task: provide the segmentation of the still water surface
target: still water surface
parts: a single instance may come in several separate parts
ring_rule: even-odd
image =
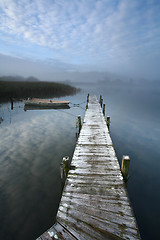
[[[0,201],[0,239],[7,240],[30,240],[34,239],[40,235],[54,223],[57,209],[61,196],[61,186],[59,166],[63,156],[67,155],[71,158],[73,153],[76,141],[76,120],[78,115],[84,117],[87,94],[103,95],[104,102],[106,105],[106,115],[111,115],[111,135],[119,161],[121,164],[122,154],[129,154],[131,159],[130,170],[130,178],[127,186],[129,195],[138,223],[142,239],[158,239],[159,235],[160,195],[160,179],[159,175],[160,171],[160,126],[159,122],[160,116],[160,88],[148,86],[143,87],[137,86],[110,86],[91,84],[76,85],[81,88],[81,92],[74,96],[63,97],[62,100],[70,100],[72,108],[63,110],[32,110],[24,111],[24,104],[20,102],[15,103],[12,112],[10,109],[10,104],[1,104],[0,107]],[[79,107],[72,104],[81,103]]]

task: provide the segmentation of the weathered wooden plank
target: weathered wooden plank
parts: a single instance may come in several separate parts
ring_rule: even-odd
[[[104,234],[97,229],[95,232],[95,230],[90,224],[82,220],[81,222],[73,217],[70,218],[68,215],[68,220],[63,219],[63,213],[61,213],[62,218],[61,219],[57,218],[57,221],[61,223],[61,225],[74,235],[76,240],[78,239],[85,240],[95,240],[99,239],[104,240],[112,240],[116,238],[112,238],[110,234],[108,234],[108,236],[105,234]]]
[[[99,239],[104,240],[113,240],[116,238],[111,236],[113,235],[108,232],[107,234],[102,231],[98,227],[97,229],[95,225],[94,228],[91,224],[86,222],[82,220],[80,221],[72,217],[70,219],[68,215],[68,220],[60,219],[61,222],[65,228],[69,231],[73,233],[76,238],[74,239],[89,240],[95,240]],[[72,226],[73,227],[74,225],[74,230],[73,230]],[[63,212],[62,214],[62,219],[63,217]],[[119,239],[121,238],[117,238],[115,239]],[[75,231],[76,228],[76,233]],[[58,220],[59,222],[59,219]]]
[[[117,197],[113,196],[104,196],[97,194],[98,195],[76,193],[74,193],[74,196],[72,192],[70,193],[64,193],[63,196],[73,200],[74,202],[74,198],[80,199],[78,200],[81,201],[85,201],[92,200],[96,202],[98,202],[100,198],[104,203],[104,204],[108,205],[110,205],[105,207],[107,208],[108,207],[112,204],[118,204],[118,205],[120,209],[120,210],[124,209],[125,206],[129,206],[129,207],[131,210],[130,205],[128,201],[128,198],[125,196],[119,196],[118,200]],[[62,200],[63,202],[63,197]]]
[[[64,203],[63,202],[60,204],[59,211],[64,213],[67,212],[67,215],[73,216],[75,213],[75,215],[78,220],[82,214],[82,212],[88,216],[89,215],[88,219],[88,223],[90,221],[90,217],[95,217],[105,221],[110,221],[108,222],[113,223],[121,225],[122,221],[127,228],[131,228],[134,229],[135,224],[135,220],[133,216],[131,216],[124,214],[120,214],[120,213],[115,211],[113,212],[109,210],[107,211],[103,208],[93,205],[88,206],[81,202],[79,203],[73,203],[69,205],[70,204]]]
[[[76,239],[94,240],[100,239],[105,240],[110,240],[110,238],[107,238],[98,232],[99,231],[95,232],[94,230],[88,223],[81,221],[78,220],[73,217],[70,218],[68,214],[68,220],[66,219],[62,219],[63,217],[63,213],[61,213],[62,218],[60,220],[59,218],[57,219],[63,226],[65,228],[70,232],[76,237]]]
[[[86,194],[89,193],[87,194],[97,195],[102,196],[100,195],[107,196],[112,196],[118,200],[121,196],[126,196],[126,193],[124,189],[120,188],[120,189],[113,187],[107,187],[103,186],[103,187],[93,186],[95,185],[91,186],[89,185],[83,186],[79,184],[74,184],[70,186],[68,184],[66,187],[66,191],[68,191],[73,194],[76,193]]]
[[[66,228],[71,227],[73,226],[73,222],[74,220],[84,222],[92,227],[95,231],[95,234],[97,231],[103,233],[102,237],[103,236],[107,236],[106,237],[109,235],[114,236],[114,239],[138,239],[138,236],[137,231],[134,227],[134,229],[127,227],[122,221],[120,224],[114,223],[108,220],[102,219],[98,217],[92,216],[94,215],[89,215],[83,212],[80,212],[75,210],[71,212],[71,215],[68,213],[59,210],[58,215],[58,220],[60,217],[60,220],[66,222],[67,224]],[[82,229],[78,229],[76,226],[76,230],[79,230],[80,237],[78,238],[79,240],[84,239],[86,239],[86,237],[84,237]],[[97,238],[100,240],[101,240],[101,238]],[[78,220],[77,218],[78,216]]]
[[[47,240],[60,239],[71,240],[75,240],[75,237],[68,231],[58,222],[56,222],[50,229],[40,236],[37,240]]]
[[[71,202],[71,199],[68,197],[64,197],[61,202],[60,206],[64,206],[69,208],[74,206],[76,210],[77,209],[79,204],[82,208],[84,204],[89,210],[91,208],[96,209],[95,212],[97,211],[97,207],[100,210],[104,210],[102,211],[114,214],[113,213],[119,217],[122,215],[125,219],[129,219],[129,217],[133,218],[132,214],[133,215],[129,205],[124,205],[126,204],[121,205],[121,209],[120,210],[119,204],[116,200],[114,204],[112,199],[112,202],[106,201],[97,198],[90,200],[92,199],[84,199],[83,197],[83,201],[80,202],[80,198],[74,197],[73,197]]]
[[[85,184],[87,183],[89,185],[93,184],[100,185],[101,187],[102,183],[105,187],[106,186],[110,184],[110,186],[119,186],[123,185],[123,182],[119,180],[119,181],[116,179],[110,179],[112,180],[104,179],[102,180],[101,178],[97,179],[93,179],[90,177],[86,177],[86,179],[85,179],[81,177],[82,176],[78,177],[73,175],[71,176],[67,179],[67,184]]]
[[[92,175],[96,176],[94,175],[106,176],[107,174],[107,170],[103,170],[98,174],[94,168],[93,168],[91,172],[89,169],[81,168],[78,169],[77,167],[75,170],[71,170],[70,173],[71,174],[78,174],[76,175],[80,174],[94,176]],[[113,168],[113,171],[108,173],[108,176],[111,176],[111,174],[114,174],[113,177],[115,176],[116,178],[116,173],[117,173],[115,169],[115,172]],[[117,174],[117,178],[122,179],[122,176]]]

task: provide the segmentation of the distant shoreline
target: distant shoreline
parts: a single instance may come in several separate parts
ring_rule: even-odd
[[[18,100],[21,99],[25,99],[29,97],[46,98],[60,97],[70,95],[74,95],[80,90],[67,84],[59,83],[55,82],[29,81],[2,81],[0,77],[0,102],[4,102],[9,101],[12,99]]]

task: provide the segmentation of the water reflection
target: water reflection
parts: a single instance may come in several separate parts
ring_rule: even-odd
[[[4,104],[3,107],[5,119],[4,124],[1,125],[0,134],[1,157],[0,162],[1,166],[0,171],[0,224],[1,224],[0,239],[34,239],[38,236],[45,230],[53,224],[55,217],[61,194],[61,184],[59,172],[60,163],[64,155],[68,155],[71,157],[74,149],[75,141],[76,113],[78,108],[74,108],[74,113],[67,113],[68,109],[60,110],[39,110],[23,112],[23,103],[16,103],[12,112],[10,111],[9,104]]]
[[[76,140],[76,122],[78,114],[84,117],[88,91],[91,94],[102,95],[106,106],[106,117],[108,114],[111,118],[110,132],[116,151],[118,158],[121,162],[122,155],[129,155],[131,160],[130,167],[130,178],[128,184],[129,195],[137,218],[142,237],[142,239],[154,239],[158,238],[159,208],[160,194],[158,190],[160,183],[159,173],[160,169],[160,163],[159,159],[160,153],[159,143],[160,135],[159,121],[160,117],[160,89],[148,87],[144,88],[134,86],[130,87],[87,84],[85,85],[79,85],[83,90],[75,96],[61,98],[61,100],[70,100],[71,104],[71,109],[43,110],[23,111],[24,106],[22,102],[14,103],[13,112],[10,108],[10,104],[1,104],[0,111],[0,116],[3,120],[0,125],[0,185],[0,238],[5,240],[10,239],[34,239],[53,224],[55,217],[61,194],[61,187],[59,166],[63,156],[67,156],[72,157]]]
[[[2,118],[4,117],[0,117],[0,125],[2,123],[4,119]]]

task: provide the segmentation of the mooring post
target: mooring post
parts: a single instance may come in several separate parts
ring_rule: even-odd
[[[79,134],[82,126],[81,123],[81,116],[78,116],[78,122],[79,132]]]
[[[66,156],[64,158],[63,156],[62,164],[63,162],[63,167],[65,175],[65,179],[67,177],[69,169],[70,169],[70,165],[69,158],[70,157]]]
[[[103,102],[103,97],[101,100],[100,106],[101,104],[101,108],[102,108]]]
[[[121,170],[124,180],[127,181],[129,176],[129,172],[130,158],[128,155],[123,155],[122,162]]]
[[[101,95],[100,94],[100,99],[99,103],[100,103],[102,109],[103,100]]]
[[[108,115],[106,120],[108,129],[110,129],[110,115],[109,117]]]
[[[88,93],[87,98],[86,111],[88,108],[89,98],[89,94]]]
[[[63,157],[63,165],[64,169],[66,172],[67,173],[68,173],[69,169],[70,169],[70,165],[69,158],[70,157],[67,156]],[[66,173],[66,176],[68,175]]]
[[[87,96],[87,105],[89,101],[89,93]]]
[[[103,104],[103,113],[105,117],[105,104]]]
[[[14,99],[10,98],[11,104],[11,110],[13,110],[13,100]]]
[[[101,101],[102,97],[100,94],[100,98],[99,102],[101,105]]]

